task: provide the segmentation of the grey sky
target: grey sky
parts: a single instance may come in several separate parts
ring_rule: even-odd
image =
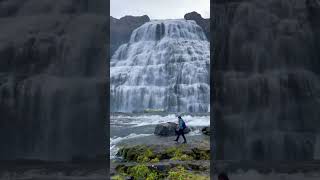
[[[190,12],[195,11],[201,14],[205,18],[210,18],[210,0],[111,0],[110,9],[110,15],[116,18],[120,18],[126,15],[135,15],[133,16],[148,15],[152,19],[179,19],[183,18],[186,13]]]

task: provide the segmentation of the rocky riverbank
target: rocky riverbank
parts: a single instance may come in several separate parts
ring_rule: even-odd
[[[157,143],[141,144],[125,145],[120,148],[117,155],[121,159],[117,160],[114,160],[111,164],[110,174],[113,179],[165,179],[184,179],[188,178],[195,179],[210,179],[210,142],[209,138],[194,138],[189,140],[188,144],[175,143],[170,137],[157,137],[162,139],[162,144]]]

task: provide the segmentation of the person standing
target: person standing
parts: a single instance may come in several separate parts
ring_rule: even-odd
[[[173,140],[177,142],[178,142],[180,135],[183,137],[184,141],[183,143],[187,143],[184,133],[185,128],[186,130],[186,125],[184,121],[181,117],[182,116],[178,116],[178,127],[176,131],[177,136],[176,140]]]

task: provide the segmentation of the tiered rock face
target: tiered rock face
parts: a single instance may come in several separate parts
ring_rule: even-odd
[[[195,12],[190,12],[192,13],[187,13],[184,17],[184,19],[189,20],[193,20],[202,28],[206,35],[208,40],[210,40],[210,19],[206,19],[202,18],[202,17],[199,13]]]
[[[117,50],[119,46],[128,42],[129,42],[130,38],[131,35],[134,30],[145,23],[150,21],[150,19],[148,16],[144,15],[145,16],[126,16],[119,19],[113,18],[111,15],[110,20],[110,52],[112,56],[116,50]]]
[[[320,158],[320,83],[319,79],[320,73],[319,28],[319,1],[305,0],[267,0],[263,1],[257,0],[247,1],[243,0],[223,1],[216,0],[212,7],[214,26],[213,37],[216,43],[214,47],[211,84],[212,96],[212,112],[214,112],[214,135],[216,143],[216,158],[224,160],[311,160]]]
[[[1,16],[0,21],[1,26],[0,33],[0,138],[1,145],[0,152],[0,159],[16,159],[69,160],[73,157],[82,158],[94,158],[105,153],[105,124],[108,107],[107,87],[109,76],[106,71],[108,67],[106,62],[108,51],[107,45],[108,23],[105,13],[102,11],[106,2],[101,0],[85,1],[60,0],[56,1],[28,0],[17,0],[13,1],[0,1]]]

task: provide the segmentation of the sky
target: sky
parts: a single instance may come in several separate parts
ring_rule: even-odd
[[[120,18],[126,15],[131,15],[135,16],[148,15],[150,19],[183,19],[185,14],[190,12],[195,11],[202,15],[202,17],[206,18],[210,18],[210,0],[110,0],[110,15],[116,18]]]

